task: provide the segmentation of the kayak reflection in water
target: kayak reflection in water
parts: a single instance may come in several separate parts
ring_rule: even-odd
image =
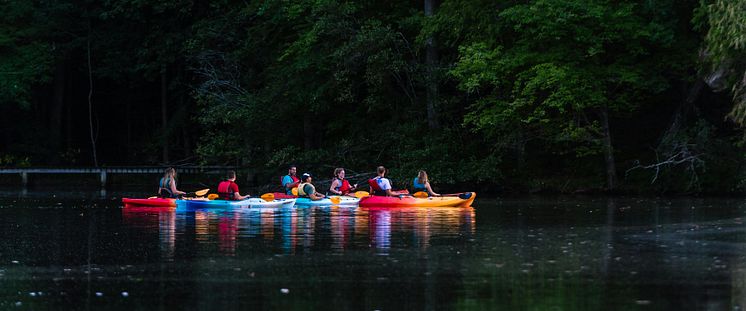
[[[357,184],[351,185],[345,178],[345,173],[344,168],[336,168],[334,171],[334,177],[331,183],[329,191],[330,193],[338,195],[355,196],[353,192],[357,189]]]
[[[226,176],[226,180],[220,182],[217,189],[218,194],[221,200],[242,200],[250,197],[250,195],[246,195],[244,196],[240,195],[238,186],[235,182],[236,178],[236,172],[231,170],[227,172]]]
[[[431,196],[441,196],[433,191],[429,182],[427,173],[423,170],[420,170],[417,177],[414,178],[413,183],[413,193],[423,191],[421,192],[426,192]]]
[[[303,198],[308,198],[313,201],[317,201],[326,198],[326,196],[316,191],[312,183],[312,176],[308,173],[304,173],[301,177],[301,182],[298,187],[298,197]]]
[[[165,169],[163,177],[159,180],[158,196],[162,198],[176,198],[186,193],[185,192],[177,190],[176,183],[176,172],[174,168],[170,167]]]
[[[391,182],[389,179],[384,177],[388,170],[383,166],[379,166],[377,169],[377,177],[367,180],[370,187],[370,194],[377,196],[401,196],[402,194],[397,191],[393,191],[392,188]]]

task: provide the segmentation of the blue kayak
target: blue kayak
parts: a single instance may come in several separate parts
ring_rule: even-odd
[[[187,200],[176,200],[177,209],[194,209],[217,208],[268,208],[273,207],[277,208],[282,207],[292,207],[295,203],[296,199],[277,199],[269,202],[259,198],[249,198],[238,201],[216,200],[197,199]]]
[[[355,197],[343,196],[339,196],[340,200],[340,204],[335,204],[328,198],[323,199],[315,201],[308,198],[297,198],[296,203],[295,201],[295,206],[334,206],[353,207],[358,206],[360,199]]]

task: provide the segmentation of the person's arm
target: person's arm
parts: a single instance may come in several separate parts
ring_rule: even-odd
[[[181,195],[185,194],[185,192],[177,190],[176,183],[176,181],[175,180],[171,180],[170,187],[171,192],[175,195]]]
[[[339,195],[341,195],[341,191],[335,190],[336,186],[339,184],[339,180],[335,179],[332,183],[329,190],[332,193]]]
[[[239,189],[237,185],[234,183],[233,183],[234,199],[239,200],[243,200],[250,197],[248,194],[244,196],[240,195]]]
[[[299,182],[293,182],[293,180],[291,177],[287,176],[286,175],[283,179],[283,183],[285,188],[288,189],[288,190],[298,186],[299,184]]]
[[[436,193],[433,191],[429,182],[427,182],[426,181],[425,186],[427,190],[431,197],[432,196],[440,196],[440,194]]]

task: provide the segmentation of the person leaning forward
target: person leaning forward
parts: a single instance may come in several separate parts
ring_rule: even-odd
[[[301,182],[298,187],[298,196],[302,198],[308,198],[313,201],[317,201],[326,198],[326,196],[317,192],[315,188],[312,183],[312,176],[308,173],[304,173],[301,177]]]

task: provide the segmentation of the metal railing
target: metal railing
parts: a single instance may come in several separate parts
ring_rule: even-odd
[[[99,174],[102,189],[106,188],[107,174],[163,174],[165,167],[161,166],[150,166],[148,167],[106,167],[92,168],[88,167],[74,168],[0,168],[0,174],[20,174],[22,185],[26,189],[29,174]],[[175,168],[181,174],[222,174],[227,170],[237,170],[239,167],[223,166],[180,166]]]

